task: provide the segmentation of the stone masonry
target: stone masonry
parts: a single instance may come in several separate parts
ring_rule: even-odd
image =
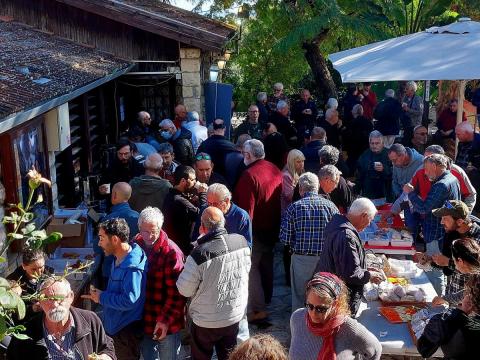
[[[201,50],[194,48],[180,48],[180,65],[182,73],[182,90],[183,102],[188,111],[196,111],[200,114],[202,114],[201,98],[202,93],[201,74],[200,70],[201,68]]]

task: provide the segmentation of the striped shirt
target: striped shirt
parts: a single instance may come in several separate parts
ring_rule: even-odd
[[[280,230],[280,241],[286,245],[290,246],[293,252],[298,254],[318,256],[322,252],[325,235],[324,231],[326,226],[333,216],[339,213],[338,209],[333,202],[322,197],[314,193],[310,192],[305,194],[303,198],[290,205],[285,212]]]
[[[45,326],[43,326],[44,337],[45,341],[48,351],[49,355],[49,359],[54,360],[83,360],[82,356],[75,345],[75,336],[76,334],[74,321],[72,316],[70,313],[70,322],[71,324],[69,330],[62,337],[60,341],[56,341],[53,335],[49,334]]]

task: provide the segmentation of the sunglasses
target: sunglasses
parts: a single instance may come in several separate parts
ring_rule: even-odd
[[[195,159],[198,161],[203,160],[211,160],[211,156],[207,154],[200,154],[196,155]]]
[[[331,308],[328,306],[314,305],[309,303],[305,303],[305,306],[308,311],[315,311],[315,313],[320,314],[324,314]]]

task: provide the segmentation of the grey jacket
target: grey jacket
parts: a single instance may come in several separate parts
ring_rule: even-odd
[[[407,104],[407,108],[406,113],[409,117],[411,121],[412,126],[414,127],[422,124],[423,110],[424,108],[423,103],[423,99],[419,96],[414,94],[413,98],[409,98],[406,96],[404,97],[403,102]]]
[[[211,232],[198,239],[198,244],[187,258],[184,268],[177,281],[177,288],[183,296],[190,298],[189,314],[196,325],[207,328],[217,328],[226,327],[239,322],[245,314],[248,298],[248,281],[251,264],[250,249],[246,240],[242,235],[234,234],[227,234],[226,229],[222,228]]]
[[[400,167],[394,166],[392,176],[392,189],[394,197],[398,197],[403,191],[403,186],[410,181],[415,173],[419,167],[423,166],[423,159],[425,158],[414,149],[406,147],[407,153],[410,159],[410,161],[408,165],[404,167]]]

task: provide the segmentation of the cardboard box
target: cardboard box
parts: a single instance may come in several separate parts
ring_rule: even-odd
[[[84,247],[85,243],[86,225],[86,219],[81,217],[77,220],[81,223],[68,224],[64,223],[69,219],[55,216],[46,228],[47,234],[54,232],[60,232],[63,236],[61,240],[55,244],[51,244],[54,245],[53,250],[59,246],[67,248],[79,248]]]

